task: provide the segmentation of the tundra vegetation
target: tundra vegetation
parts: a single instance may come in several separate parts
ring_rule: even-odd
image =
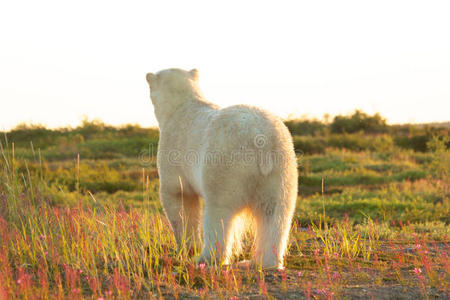
[[[299,169],[299,194],[286,257],[284,270],[245,269],[236,265],[229,266],[196,264],[193,259],[202,247],[176,249],[174,238],[163,215],[158,195],[158,178],[156,168],[156,152],[158,144],[158,129],[131,125],[113,127],[96,120],[85,120],[76,128],[49,129],[39,125],[22,125],[2,134],[0,153],[0,298],[86,298],[90,299],[123,298],[157,298],[266,299],[393,298],[449,298],[449,210],[450,130],[448,124],[412,125],[388,125],[380,115],[370,115],[357,111],[351,115],[324,120],[298,119],[284,121],[293,135]],[[243,252],[235,261],[249,259],[252,245],[250,232]]]

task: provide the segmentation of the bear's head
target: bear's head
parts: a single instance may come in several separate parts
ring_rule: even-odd
[[[149,73],[145,76],[150,87],[151,94],[151,98],[153,102],[160,96],[180,96],[184,97],[188,93],[198,90],[198,71],[194,69],[187,71],[180,69],[167,69],[158,72],[157,74]]]
[[[155,73],[149,73],[145,76],[150,87],[150,97],[155,109],[155,114],[159,123],[165,118],[169,116],[176,108],[188,100],[201,95],[198,88],[198,71],[194,69],[187,71],[180,69],[167,69]]]

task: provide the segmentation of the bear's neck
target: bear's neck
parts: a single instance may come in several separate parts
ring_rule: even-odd
[[[220,108],[204,99],[199,93],[194,93],[190,95],[179,96],[171,95],[171,101],[172,105],[160,107],[158,109],[155,105],[155,114],[158,121],[160,130],[164,130],[165,128],[169,127],[172,122],[178,122],[178,120],[186,115],[194,115],[198,112],[202,110],[216,110]]]

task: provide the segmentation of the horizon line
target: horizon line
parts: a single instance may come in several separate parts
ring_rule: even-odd
[[[68,124],[55,126],[50,126],[41,122],[25,121],[21,121],[13,125],[8,128],[2,127],[0,129],[1,132],[7,132],[12,131],[22,126],[27,127],[39,127],[52,130],[65,129],[74,129],[82,126],[84,122],[93,123],[97,122],[103,125],[117,128],[129,126],[138,126],[142,128],[152,128],[159,129],[159,124],[152,125],[148,126],[143,125],[138,122],[134,123],[131,122],[127,123],[114,124],[106,122],[100,118],[90,118],[84,114],[80,119],[80,121],[75,125]],[[412,125],[419,126],[432,125],[445,124],[450,123],[450,119],[445,121],[416,122],[396,123],[390,123],[388,119],[384,117],[379,112],[372,114],[367,113],[359,109],[355,109],[350,113],[342,114],[330,115],[330,120],[328,123],[325,119],[325,113],[321,118],[315,117],[308,117],[308,115],[296,116],[289,116],[286,118],[279,118],[284,122],[293,120],[308,121],[318,121],[325,124],[331,124],[333,118],[337,116],[350,116],[357,111],[367,114],[369,116],[379,115],[386,120],[386,124],[389,126],[401,126]]]

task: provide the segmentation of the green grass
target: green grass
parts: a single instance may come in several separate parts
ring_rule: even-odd
[[[57,142],[40,150],[28,143],[12,146],[13,139],[2,143],[0,157],[0,298],[160,298],[171,297],[180,299],[190,296],[225,299],[250,297],[275,298],[340,298],[361,296],[361,289],[387,292],[378,297],[410,295],[425,298],[435,295],[445,298],[449,290],[448,238],[450,231],[448,151],[435,145],[432,152],[421,153],[394,147],[350,150],[326,146],[321,154],[299,155],[300,191],[284,271],[242,270],[235,266],[212,268],[195,264],[193,257],[200,249],[177,248],[161,207],[158,194],[159,184],[152,147],[156,147],[155,137],[133,137],[128,139],[111,129],[105,130],[115,134],[112,140],[102,135],[86,135],[80,143]],[[247,241],[243,254],[238,259],[250,258],[251,242]],[[404,289],[396,294],[395,285]]]

